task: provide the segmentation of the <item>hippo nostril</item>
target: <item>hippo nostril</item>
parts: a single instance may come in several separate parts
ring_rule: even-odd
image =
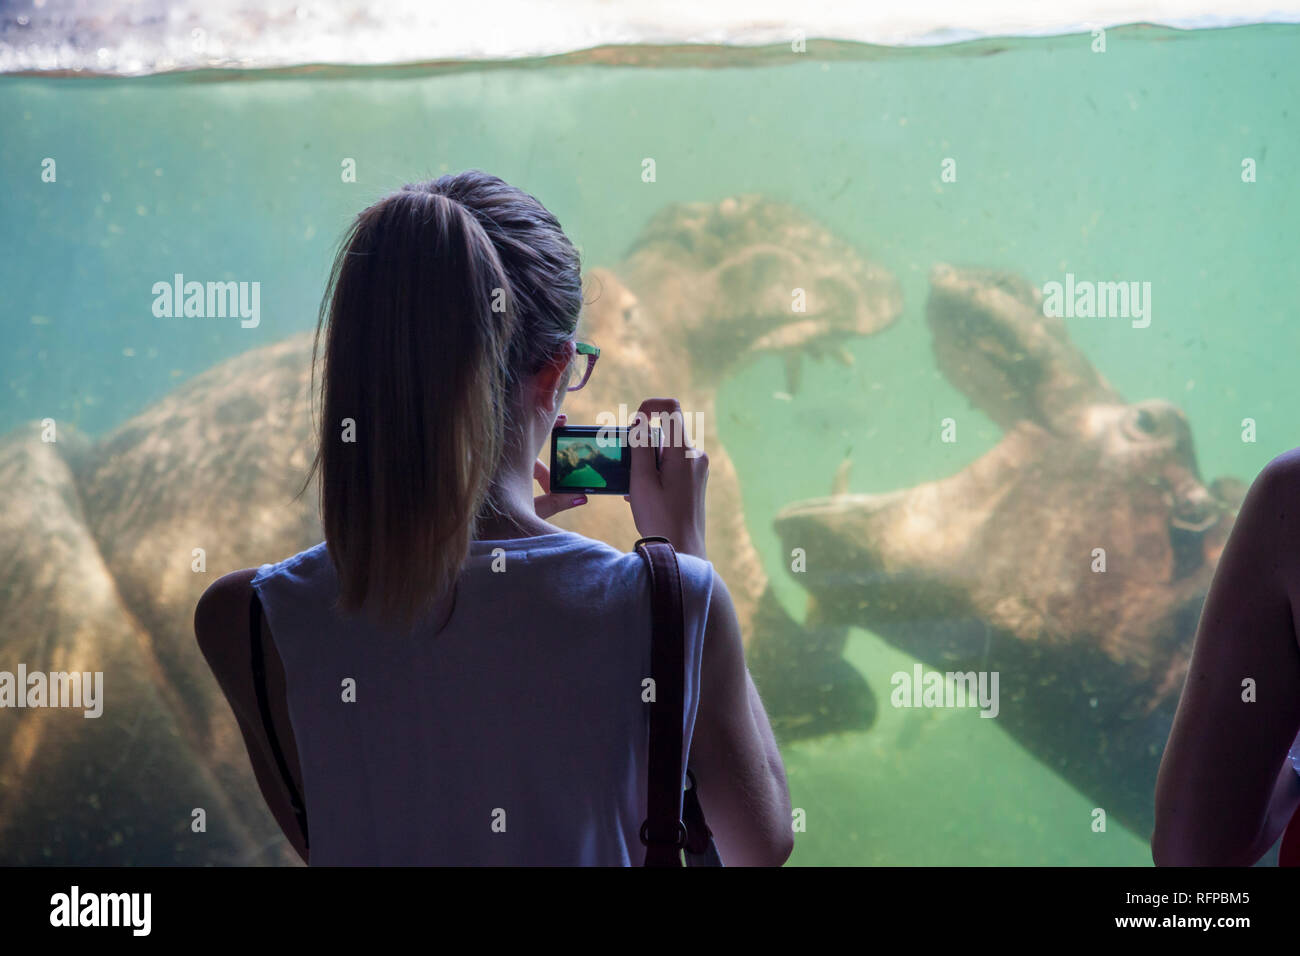
[[[1219,521],[1222,506],[1207,489],[1197,487],[1176,494],[1170,519],[1171,525],[1184,531],[1198,534],[1207,530]]]
[[[1154,434],[1158,428],[1158,423],[1156,418],[1148,409],[1139,409],[1137,416],[1137,428],[1147,434]]]
[[[1171,526],[1185,532],[1193,534],[1200,534],[1208,530],[1218,523],[1219,518],[1218,514],[1212,511],[1201,510],[1182,513],[1175,513],[1170,520]]]

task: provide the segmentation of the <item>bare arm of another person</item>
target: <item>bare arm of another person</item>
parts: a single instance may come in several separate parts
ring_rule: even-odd
[[[1300,729],[1300,653],[1293,610],[1300,559],[1300,452],[1284,454],[1266,466],[1249,490],[1220,560],[1203,609],[1185,686],[1160,768],[1156,790],[1156,824],[1152,842],[1153,860],[1159,865],[1252,865],[1276,842],[1300,801],[1300,781],[1285,756]],[[1254,702],[1243,701],[1246,680],[1254,683]]]
[[[689,762],[699,785],[699,799],[723,861],[726,865],[782,865],[793,850],[791,808],[784,768],[767,715],[746,666],[739,623],[729,591],[715,569],[702,653],[700,698]],[[653,448],[633,445],[630,501],[638,530],[643,535],[661,534],[679,551],[705,559],[705,490],[708,468],[708,456],[687,443],[679,403],[673,399],[647,399],[636,413],[648,418],[654,413],[677,418],[672,422],[661,419],[665,445],[656,468]]]

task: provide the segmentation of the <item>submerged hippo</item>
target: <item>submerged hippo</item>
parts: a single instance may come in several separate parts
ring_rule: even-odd
[[[1000,678],[1000,725],[1029,751],[1141,836],[1152,830],[1154,778],[1180,692],[1201,606],[1244,488],[1238,481],[1201,482],[1187,422],[1181,410],[1164,401],[1125,402],[1071,343],[1062,320],[1044,316],[1039,293],[1012,274],[939,267],[933,271],[927,313],[939,369],[1006,432],[996,447],[952,477],[888,494],[841,494],[788,506],[775,519],[783,545],[807,551],[807,572],[795,576],[809,590],[821,621],[866,628],[939,671],[998,671]]]
[[[37,427],[19,429],[0,442],[0,471],[9,490],[0,506],[7,575],[0,597],[0,633],[6,658],[38,669],[105,671],[105,715],[97,721],[55,710],[7,712],[0,738],[0,863],[51,863],[286,862],[294,859],[260,798],[236,724],[194,642],[191,616],[200,594],[221,573],[289,556],[322,540],[313,491],[295,498],[314,449],[308,400],[311,336],[303,335],[235,357],[198,376],[93,445],[62,428],[55,444],[42,443]],[[800,356],[833,354],[848,337],[874,334],[902,311],[896,280],[798,210],[751,195],[716,202],[671,205],[653,218],[624,261],[612,269],[592,269],[579,336],[603,347],[592,382],[564,403],[570,424],[583,424],[651,396],[675,396],[702,430],[689,436],[710,455],[708,553],[730,587],[748,640],[758,630],[789,641],[799,628],[776,608],[744,521],[738,478],[718,439],[713,403],[719,386],[738,364],[767,351],[784,355],[792,379]],[[637,535],[626,502],[597,498],[555,518],[556,523],[629,550]],[[871,714],[871,695],[861,680],[840,703],[859,722]],[[195,809],[202,809],[207,829],[194,830]]]

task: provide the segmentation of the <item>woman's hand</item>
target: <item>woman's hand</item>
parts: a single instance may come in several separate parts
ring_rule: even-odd
[[[534,463],[534,477],[544,490],[544,494],[535,496],[535,513],[543,520],[547,520],[555,514],[587,503],[586,495],[575,495],[571,493],[551,493],[549,468],[540,457]],[[563,425],[568,417],[561,413],[556,420],[556,425]]]
[[[632,446],[630,494],[624,497],[631,503],[635,523],[640,536],[660,535],[666,537],[678,551],[706,559],[705,544],[705,490],[708,474],[708,459],[705,453],[689,444],[680,405],[676,399],[645,399],[632,417],[631,426],[635,427],[642,417],[648,425],[653,413],[659,413],[664,446],[661,451],[658,470],[655,464],[655,448],[651,445]]]

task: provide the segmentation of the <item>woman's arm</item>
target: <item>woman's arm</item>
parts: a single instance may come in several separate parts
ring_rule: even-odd
[[[209,587],[196,606],[194,626],[198,644],[234,714],[244,741],[257,782],[269,809],[291,845],[305,863],[308,859],[307,847],[278,768],[261,719],[251,668],[249,617],[254,569],[247,569],[223,576]],[[262,632],[266,666],[267,691],[274,728],[298,792],[306,799],[296,747],[288,715],[284,669],[263,616]]]
[[[780,866],[793,851],[791,805],[784,765],[764,708],[746,667],[740,628],[728,589],[715,570],[702,654],[700,701],[689,759],[698,783],[698,798],[722,860],[726,866]]]
[[[1152,842],[1153,858],[1158,865],[1252,865],[1276,841],[1300,800],[1300,789],[1286,755],[1300,728],[1300,653],[1292,607],[1300,549],[1300,449],[1271,461],[1252,485],[1226,545],[1203,608],[1187,677],[1156,786],[1156,824]]]

